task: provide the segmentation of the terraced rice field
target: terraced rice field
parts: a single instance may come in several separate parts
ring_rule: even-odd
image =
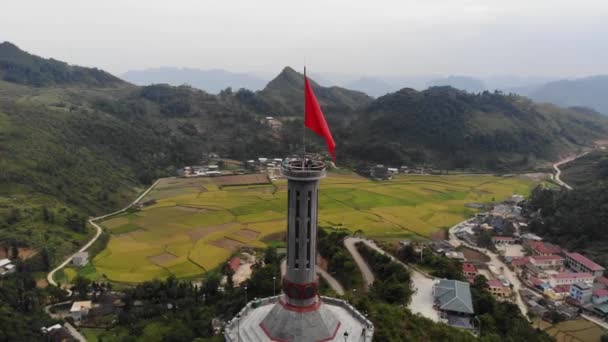
[[[270,183],[266,177],[257,175],[229,176],[229,177],[163,180],[143,201],[155,199],[157,203],[140,211],[112,218],[101,223],[112,235],[108,247],[92,260],[98,272],[115,281],[126,282],[139,282],[155,278],[163,278],[172,274],[178,277],[194,277],[217,267],[242,246],[265,247],[265,238],[286,230],[286,179]],[[331,174],[321,181],[319,225],[349,228],[353,231],[361,230],[368,236],[384,239],[401,238],[408,236],[427,237],[441,229],[452,225],[475,213],[474,209],[466,208],[465,204],[503,199],[515,193],[528,194],[534,183],[522,178],[479,175],[427,176],[400,176],[391,181],[376,182],[354,175]]]
[[[536,320],[534,324],[551,336],[558,342],[576,342],[599,341],[601,340],[602,336],[608,332],[599,326],[586,320],[580,318],[575,320],[561,322],[555,325],[544,321]]]

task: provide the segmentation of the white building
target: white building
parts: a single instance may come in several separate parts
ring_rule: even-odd
[[[76,321],[80,321],[83,317],[87,316],[89,312],[92,307],[92,302],[90,301],[77,301],[72,304],[70,311],[70,313],[71,317]]]
[[[79,252],[73,255],[72,262],[75,266],[80,267],[84,266],[88,263],[88,259],[89,255],[88,252]]]
[[[594,279],[593,274],[589,273],[577,273],[563,272],[557,274],[550,278],[549,283],[553,287],[560,285],[571,285],[578,282],[593,283]]]
[[[3,275],[13,273],[16,271],[16,268],[14,264],[13,265],[9,259],[0,259],[0,275]]]

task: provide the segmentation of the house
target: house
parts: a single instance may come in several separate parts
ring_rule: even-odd
[[[592,294],[591,299],[594,305],[599,305],[608,302],[608,290],[607,290],[603,288],[600,288],[593,290]]]
[[[608,278],[607,278],[603,276],[596,278],[595,281],[599,286],[604,286],[602,287],[608,288]]]
[[[429,246],[433,252],[434,252],[438,254],[443,254],[450,251],[454,250],[454,246],[450,244],[450,242],[446,240],[442,240],[438,241],[434,241],[429,244]]]
[[[511,262],[511,265],[514,267],[519,268],[523,267],[529,263],[530,262],[529,257],[514,257]]]
[[[602,276],[605,269],[591,260],[582,255],[578,253],[565,253],[565,262],[568,267],[573,270],[577,272],[585,272],[592,273],[594,278]]]
[[[552,276],[549,280],[550,285],[553,287],[560,285],[571,285],[580,282],[584,282],[593,283],[594,278],[593,274],[589,273],[578,273],[566,272],[562,272]]]
[[[475,246],[477,245],[477,241],[475,236],[472,234],[466,231],[460,231],[455,234],[457,238],[464,241],[469,244]]]
[[[87,316],[89,312],[92,307],[92,302],[90,301],[77,301],[72,304],[70,311],[70,315],[74,320],[75,321],[79,321],[83,318]]]
[[[462,261],[465,261],[466,259],[463,252],[451,251],[445,253],[445,256],[450,259],[454,259]]]
[[[494,236],[493,235],[492,240],[495,245],[506,245],[515,244],[515,240],[513,237],[501,236]]]
[[[436,306],[438,310],[445,314],[450,315],[466,316],[475,314],[474,312],[469,284],[468,283],[455,280],[449,280],[443,279],[433,286],[433,295]]]
[[[511,294],[511,289],[509,286],[505,286],[505,285],[501,280],[497,279],[492,279],[487,282],[488,286],[488,290],[494,295],[498,297],[504,297],[502,298],[509,297]]]
[[[84,266],[88,263],[88,259],[89,255],[88,252],[79,252],[73,255],[72,262],[75,266],[80,267]]]
[[[79,341],[73,337],[67,329],[63,327],[59,324],[55,324],[55,325],[47,327],[42,327],[41,330],[42,334],[45,335],[45,341],[54,342],[66,342]]]
[[[552,244],[534,240],[528,240],[524,243],[524,247],[529,250],[532,255],[545,256],[551,255],[560,254],[562,251],[560,247]]]
[[[531,233],[526,233],[521,235],[521,239],[527,241],[542,241],[542,238],[535,234]]]
[[[603,318],[604,318],[608,317],[608,304],[600,304],[602,305],[598,305],[594,306],[594,308],[593,312],[597,315]]]
[[[575,303],[582,305],[590,302],[591,300],[593,289],[591,285],[584,283],[580,282],[578,283],[574,283],[570,288],[569,296],[577,302]]]
[[[529,257],[529,262],[535,266],[542,270],[551,269],[558,270],[562,268],[564,264],[564,258],[557,255],[535,255]]]
[[[13,273],[16,271],[16,268],[14,264],[12,264],[10,260],[5,258],[6,259],[0,259],[0,276],[3,275]]]
[[[462,266],[463,273],[465,277],[474,279],[479,273],[475,265],[471,263],[463,263]]]

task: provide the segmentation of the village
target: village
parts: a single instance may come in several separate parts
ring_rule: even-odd
[[[535,317],[551,322],[556,322],[581,318],[586,319],[605,328],[608,315],[608,279],[604,275],[605,268],[599,265],[584,255],[575,251],[569,251],[548,242],[528,231],[528,222],[536,213],[525,213],[521,205],[524,200],[523,196],[513,195],[509,200],[493,205],[489,211],[482,213],[451,228],[449,232],[449,240],[439,240],[416,245],[416,250],[421,253],[426,249],[451,259],[460,260],[467,283],[456,280],[441,280],[434,286],[433,293],[436,308],[446,317],[474,317],[469,286],[480,281],[485,281],[488,289],[497,299],[510,301],[519,306],[523,314],[530,318]],[[458,288],[445,298],[446,284],[452,289]],[[457,326],[462,323],[455,323],[445,322]]]

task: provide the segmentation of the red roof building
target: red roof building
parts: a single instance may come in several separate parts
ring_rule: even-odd
[[[509,286],[505,286],[499,279],[490,279],[492,280],[488,280],[487,285],[488,283],[488,289],[493,295],[501,297],[507,297],[511,295],[511,290]]]
[[[537,241],[531,240],[528,242],[528,246],[532,254],[542,256],[557,254],[560,254],[562,251],[560,247],[552,244],[541,242],[543,241]]]
[[[547,269],[558,269],[562,268],[564,264],[564,260],[561,256],[555,255],[535,255],[529,257],[529,261],[535,266],[542,270]]]
[[[578,253],[566,253],[565,261],[567,266],[573,270],[579,272],[587,272],[592,273],[594,277],[598,277],[602,276],[605,269],[591,260],[582,255]]]
[[[236,257],[234,257],[229,261],[229,265],[232,271],[235,272],[239,267],[241,263],[241,262],[240,258]]]
[[[602,276],[595,279],[595,282],[600,284],[606,287],[608,287],[608,278]]]
[[[512,262],[510,263],[515,267],[522,267],[529,263],[530,262],[529,257],[520,257],[518,258],[513,258]]]
[[[477,276],[478,272],[477,268],[473,264],[469,263],[463,263],[462,265],[463,275],[464,273],[465,277],[469,277],[473,278]]]

